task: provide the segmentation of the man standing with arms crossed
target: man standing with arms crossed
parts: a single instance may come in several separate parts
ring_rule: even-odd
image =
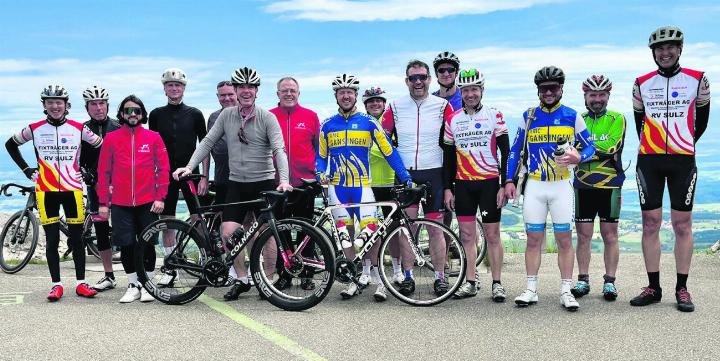
[[[398,152],[413,181],[418,184],[429,184],[427,201],[423,204],[424,216],[429,219],[441,220],[444,214],[443,195],[444,188],[443,167],[443,156],[444,148],[441,131],[443,125],[453,114],[452,106],[444,99],[429,94],[428,90],[432,79],[429,73],[429,66],[422,61],[412,60],[407,64],[405,81],[410,94],[391,102],[383,116],[382,126],[388,134],[397,134]],[[442,234],[438,234],[439,229],[432,229],[430,236],[430,252],[433,265],[446,264],[446,243]],[[415,291],[415,283],[410,272],[414,260],[405,242],[400,242],[404,253],[402,259],[405,278],[400,287],[400,292],[406,296]],[[437,296],[448,292],[448,285],[443,270],[435,270],[434,292]],[[415,218],[419,212],[417,206],[406,209],[409,218]]]
[[[604,261],[605,267],[604,284],[602,292],[604,299],[611,301],[616,299],[618,293],[615,284],[615,279],[619,257],[618,234],[618,221],[621,205],[621,190],[625,177],[621,159],[624,142],[626,123],[623,114],[606,109],[613,83],[603,75],[592,75],[582,84],[587,112],[582,114],[596,149],[595,155],[587,162],[576,167],[574,183],[575,193],[575,220],[577,235],[577,245],[576,254],[579,272],[578,281],[571,291],[575,297],[580,298],[590,292],[589,275],[589,266],[591,255],[591,242],[594,230],[594,220],[596,216],[600,218],[600,231],[604,244]]]
[[[185,105],[183,101],[184,92],[187,82],[187,76],[181,69],[169,68],[163,73],[161,79],[168,101],[167,105],[152,110],[149,115],[149,129],[160,134],[167,149],[171,170],[185,166],[188,162],[196,147],[197,142],[202,140],[206,134],[205,120],[203,114],[196,108]],[[180,190],[179,183],[170,177],[167,196],[161,218],[174,218]],[[175,234],[171,231],[163,231],[163,247],[166,254],[170,254],[176,245]],[[209,168],[209,156],[203,160],[204,178],[198,183],[198,194],[203,195],[207,192],[208,182],[207,175]],[[174,270],[164,274],[158,283],[159,286],[171,286],[178,275]]]
[[[114,276],[112,261],[112,253],[110,239],[110,229],[109,220],[98,213],[99,206],[96,185],[98,177],[97,173],[99,154],[99,150],[83,143],[81,147],[80,162],[81,169],[90,174],[83,174],[87,188],[88,205],[95,230],[98,250],[100,254],[105,274],[92,288],[98,291],[102,291],[115,288],[117,283]],[[106,89],[95,85],[86,89],[83,93],[86,109],[91,119],[83,124],[94,133],[104,139],[107,134],[120,128],[120,123],[108,116],[109,101],[109,95]]]
[[[683,50],[684,34],[679,28],[672,26],[663,26],[654,31],[650,36],[648,44],[658,69],[637,78],[633,90],[634,118],[640,141],[636,175],[643,221],[642,247],[649,283],[638,296],[630,301],[631,305],[644,306],[661,301],[662,291],[659,280],[660,250],[659,230],[662,222],[662,201],[664,189],[667,182],[671,205],[671,220],[675,237],[674,249],[677,272],[675,292],[678,310],[685,312],[694,312],[694,305],[686,284],[690,268],[693,250],[692,221],[692,210],[697,177],[695,158],[695,146],[707,127],[710,108],[710,97],[709,82],[703,72],[680,67],[679,60]]]

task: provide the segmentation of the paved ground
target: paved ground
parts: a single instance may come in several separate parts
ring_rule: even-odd
[[[158,303],[121,305],[117,302],[125,287],[103,293],[93,300],[79,299],[68,286],[65,297],[54,305],[44,300],[50,284],[45,265],[32,265],[15,275],[0,274],[0,360],[52,359],[69,360],[84,358],[116,360],[155,359],[159,360],[242,359],[274,360],[303,359],[315,360],[376,359],[381,360],[508,359],[644,359],[719,359],[720,312],[718,278],[720,274],[720,257],[710,255],[696,255],[689,284],[697,306],[696,312],[687,314],[676,311],[674,305],[674,261],[671,255],[664,255],[661,281],[667,293],[662,303],[643,308],[633,308],[627,303],[645,282],[641,255],[622,255],[618,280],[620,296],[614,304],[603,301],[599,293],[602,272],[601,255],[594,255],[592,266],[592,294],[580,300],[582,308],[574,314],[561,310],[557,295],[559,281],[554,255],[547,254],[540,275],[540,304],[528,309],[516,309],[512,303],[495,304],[489,300],[488,275],[483,275],[483,288],[479,297],[458,301],[451,300],[431,308],[413,308],[392,299],[381,305],[375,304],[369,291],[350,301],[339,300],[338,285],[323,303],[311,310],[299,313],[284,312],[260,300],[254,290],[236,302],[222,303],[223,289],[211,289],[200,299],[186,306],[168,306]],[[503,282],[513,298],[524,286],[522,255],[507,256]],[[65,262],[62,269],[66,285],[73,285],[71,262]],[[94,280],[101,277],[99,264],[91,264],[88,278]]]

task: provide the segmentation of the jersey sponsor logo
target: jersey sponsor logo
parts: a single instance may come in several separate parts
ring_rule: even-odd
[[[306,126],[304,122],[299,122],[301,123],[297,123],[295,128],[298,129],[306,129]]]
[[[149,153],[150,151],[150,149],[149,144],[143,144],[139,147],[138,152],[139,153]]]
[[[697,172],[693,172],[693,174],[692,179],[688,188],[688,192],[686,195],[685,205],[689,206],[692,202],[692,201],[694,194],[694,189],[697,176]]]

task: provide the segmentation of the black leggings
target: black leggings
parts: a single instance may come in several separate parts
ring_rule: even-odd
[[[138,245],[136,244],[121,247],[121,260],[125,274],[136,273],[135,256],[135,249]],[[146,247],[145,251],[144,268],[146,272],[151,272],[155,269],[156,258],[155,245],[149,241],[142,244]]]
[[[60,272],[60,258],[58,252],[60,236],[59,222],[43,225],[46,236],[46,256],[49,270],[53,284],[61,281]],[[68,247],[72,248],[73,259],[75,266],[76,280],[84,280],[85,276],[85,264],[86,260],[84,243],[82,238],[83,224],[68,224],[69,235],[68,240]]]
[[[97,243],[97,247],[99,251],[103,251],[107,250],[111,247],[109,234],[110,230],[110,226],[108,221],[98,221],[94,222],[94,226],[96,234]]]

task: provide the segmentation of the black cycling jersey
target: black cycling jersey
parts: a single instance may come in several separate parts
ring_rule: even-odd
[[[204,117],[201,111],[196,108],[182,104],[176,105],[170,104],[156,108],[149,113],[149,129],[159,133],[166,147],[171,167],[171,170],[186,166],[196,148],[196,144],[205,137],[207,132]]]
[[[101,148],[94,148],[86,143],[82,143],[79,161],[80,166],[96,174],[100,149]],[[120,128],[121,124],[117,120],[107,117],[102,123],[92,119],[85,122],[83,126],[86,126],[94,133],[104,139],[105,135]]]

